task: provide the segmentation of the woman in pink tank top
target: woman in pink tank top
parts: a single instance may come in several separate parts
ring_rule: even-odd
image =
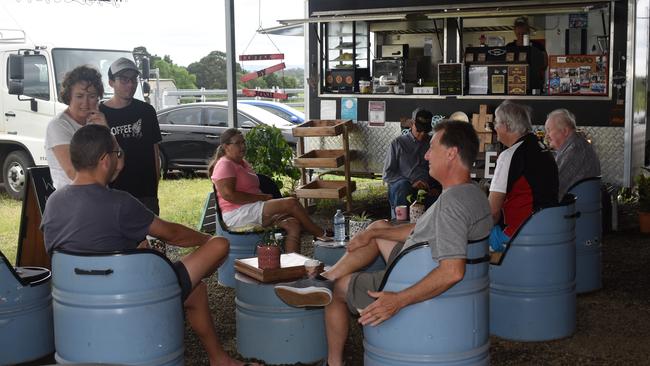
[[[303,229],[319,240],[331,240],[324,229],[313,222],[305,209],[296,198],[292,197],[273,199],[271,195],[260,192],[259,180],[255,172],[244,158],[246,150],[244,135],[238,129],[228,129],[221,134],[220,143],[209,169],[212,181],[216,188],[218,201],[226,224],[240,226],[247,224],[258,224],[266,227],[276,225],[286,231],[287,235],[285,240],[286,252],[299,252],[300,246],[300,234]]]

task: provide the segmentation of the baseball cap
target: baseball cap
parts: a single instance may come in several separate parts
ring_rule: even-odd
[[[121,57],[112,63],[109,69],[109,78],[112,78],[113,76],[125,71],[130,70],[135,71],[139,76],[140,72],[135,63],[131,60],[127,58]]]
[[[528,20],[526,17],[519,17],[515,19],[514,24],[515,28],[517,26],[525,25],[527,26],[529,25]]]
[[[425,109],[421,108],[416,108],[412,113],[412,120],[414,121],[415,125],[417,131],[430,133],[432,129],[432,118],[433,116],[431,112]]]

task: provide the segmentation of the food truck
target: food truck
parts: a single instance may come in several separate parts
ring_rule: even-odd
[[[427,108],[438,118],[448,117],[456,111],[464,112],[470,119],[493,112],[504,100],[509,99],[531,106],[534,127],[542,133],[547,113],[558,108],[566,108],[575,114],[579,128],[592,142],[601,160],[603,181],[619,186],[630,186],[644,162],[648,105],[648,0],[597,1],[533,0],[509,1],[362,0],[358,1],[328,0],[307,0],[305,19],[283,20],[286,26],[305,24],[306,70],[309,83],[306,89],[306,112],[310,119],[350,118],[356,122],[348,141],[353,152],[352,171],[381,174],[389,143],[402,132],[404,119],[417,107]],[[486,134],[474,175],[479,178],[491,176],[498,148],[494,137]],[[306,150],[336,148],[341,140],[326,138],[309,138]],[[515,23],[521,25],[524,20],[530,31],[515,43]]]

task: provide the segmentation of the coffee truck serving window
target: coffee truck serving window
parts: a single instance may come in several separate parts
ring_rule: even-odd
[[[433,11],[405,12],[403,19],[333,22],[321,22],[321,93],[372,94],[436,95],[440,95],[438,74],[440,64],[462,64],[459,98],[474,98],[482,96],[542,96],[609,97],[611,89],[611,61],[609,57],[612,44],[611,27],[612,23],[611,2],[601,2],[553,5],[517,6],[485,9],[477,8],[459,9],[455,12],[445,10]]]

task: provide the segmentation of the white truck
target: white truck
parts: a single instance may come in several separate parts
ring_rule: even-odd
[[[26,169],[32,166],[47,165],[44,144],[45,133],[48,122],[57,114],[63,111],[67,106],[59,101],[59,95],[64,75],[77,66],[86,64],[96,67],[103,76],[105,93],[103,98],[110,98],[112,90],[108,84],[107,71],[111,63],[119,57],[133,58],[132,52],[124,50],[109,50],[54,47],[29,44],[22,30],[14,30],[0,29],[0,69],[3,74],[0,79],[0,166],[2,170],[0,177],[6,191],[13,199],[21,199],[24,190]],[[135,98],[143,99],[141,88],[139,88]]]

